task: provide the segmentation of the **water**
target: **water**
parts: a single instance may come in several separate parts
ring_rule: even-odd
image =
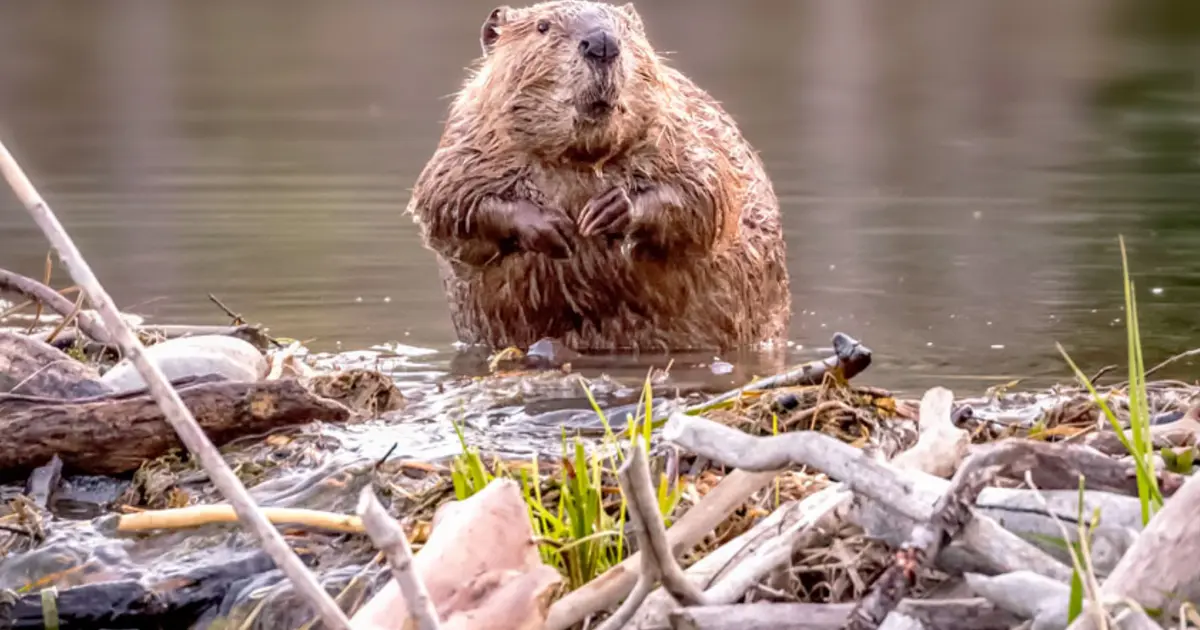
[[[1200,293],[1200,149],[1200,4],[1167,0],[908,0],[883,3],[863,0],[644,0],[637,3],[654,43],[730,109],[767,164],[784,209],[796,310],[791,339],[806,352],[825,345],[835,329],[857,336],[874,349],[877,360],[863,380],[909,392],[939,382],[965,394],[1020,376],[1044,383],[1070,377],[1053,345],[1061,341],[1087,370],[1125,361],[1118,233],[1126,235],[1138,287],[1148,364],[1198,344],[1196,308]],[[162,323],[223,323],[208,293],[278,333],[308,340],[315,350],[353,350],[391,341],[440,351],[421,360],[434,372],[448,367],[454,338],[433,259],[402,212],[409,188],[436,144],[449,99],[478,48],[478,29],[493,1],[358,0],[354,3],[139,0],[82,2],[0,3],[0,132],[122,306]],[[9,194],[0,194],[0,266],[39,277],[46,249],[43,239]]]

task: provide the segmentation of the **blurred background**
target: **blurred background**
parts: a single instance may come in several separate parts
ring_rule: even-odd
[[[966,392],[1021,375],[1049,381],[1070,378],[1053,344],[1062,342],[1086,371],[1125,360],[1118,233],[1126,237],[1138,290],[1147,366],[1196,344],[1200,274],[1200,185],[1200,3],[1188,0],[641,0],[636,3],[655,46],[728,108],[761,153],[782,201],[796,307],[791,339],[804,348],[825,346],[836,329],[861,339],[877,352],[869,381],[902,389],[932,380]],[[448,351],[454,339],[433,256],[420,246],[416,229],[402,211],[416,176],[436,145],[449,101],[478,50],[478,27],[496,1],[145,0],[0,2],[0,133],[122,306],[161,323],[223,323],[224,317],[205,297],[210,292],[277,334],[310,339],[317,350],[355,349],[390,340]],[[40,278],[47,246],[7,189],[0,192],[0,266]]]

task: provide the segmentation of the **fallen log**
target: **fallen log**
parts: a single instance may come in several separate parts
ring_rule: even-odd
[[[12,393],[55,398],[76,398],[102,395],[113,390],[101,381],[98,371],[46,343],[25,335],[9,331],[0,331],[0,393]]]
[[[155,401],[149,394],[125,397],[99,397],[81,401],[68,401],[13,395],[0,395],[0,434],[6,437],[0,444],[0,478],[10,475],[25,475],[57,454],[70,472],[91,474],[118,474],[135,470],[145,461],[183,446]],[[218,446],[241,436],[260,433],[272,428],[314,421],[341,422],[348,420],[352,411],[339,403],[316,395],[295,380],[258,382],[208,382],[181,389],[178,394],[211,441]]]

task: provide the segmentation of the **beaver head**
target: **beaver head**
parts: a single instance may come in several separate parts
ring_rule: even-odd
[[[659,83],[658,58],[646,38],[641,19],[631,4],[616,6],[583,0],[554,0],[516,9],[501,5],[490,13],[481,29],[480,41],[483,52],[480,68],[458,102],[472,102],[476,115],[487,118],[485,127],[504,130],[509,138],[530,151],[549,157],[603,157],[642,137],[655,117],[655,86]]]

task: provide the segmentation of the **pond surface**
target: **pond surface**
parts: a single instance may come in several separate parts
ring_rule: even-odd
[[[796,308],[791,337],[804,359],[840,329],[873,348],[876,360],[864,381],[913,393],[938,382],[965,394],[1020,376],[1038,384],[1070,377],[1054,346],[1061,341],[1087,371],[1125,360],[1118,234],[1126,236],[1137,283],[1148,365],[1199,343],[1200,250],[1200,127],[1200,3],[1165,0],[892,0],[644,0],[637,5],[658,48],[727,106],[765,161],[782,201]],[[209,293],[278,334],[305,339],[318,351],[357,350],[391,341],[434,350],[419,370],[428,375],[449,368],[454,338],[433,258],[402,211],[411,185],[435,146],[450,98],[478,49],[478,27],[495,2],[390,0],[260,2],[160,0],[73,2],[0,3],[0,132],[123,308],[163,323],[224,323],[224,315],[206,298]],[[46,243],[6,189],[0,196],[0,267],[40,277]],[[654,356],[627,366],[634,375],[668,360]]]

